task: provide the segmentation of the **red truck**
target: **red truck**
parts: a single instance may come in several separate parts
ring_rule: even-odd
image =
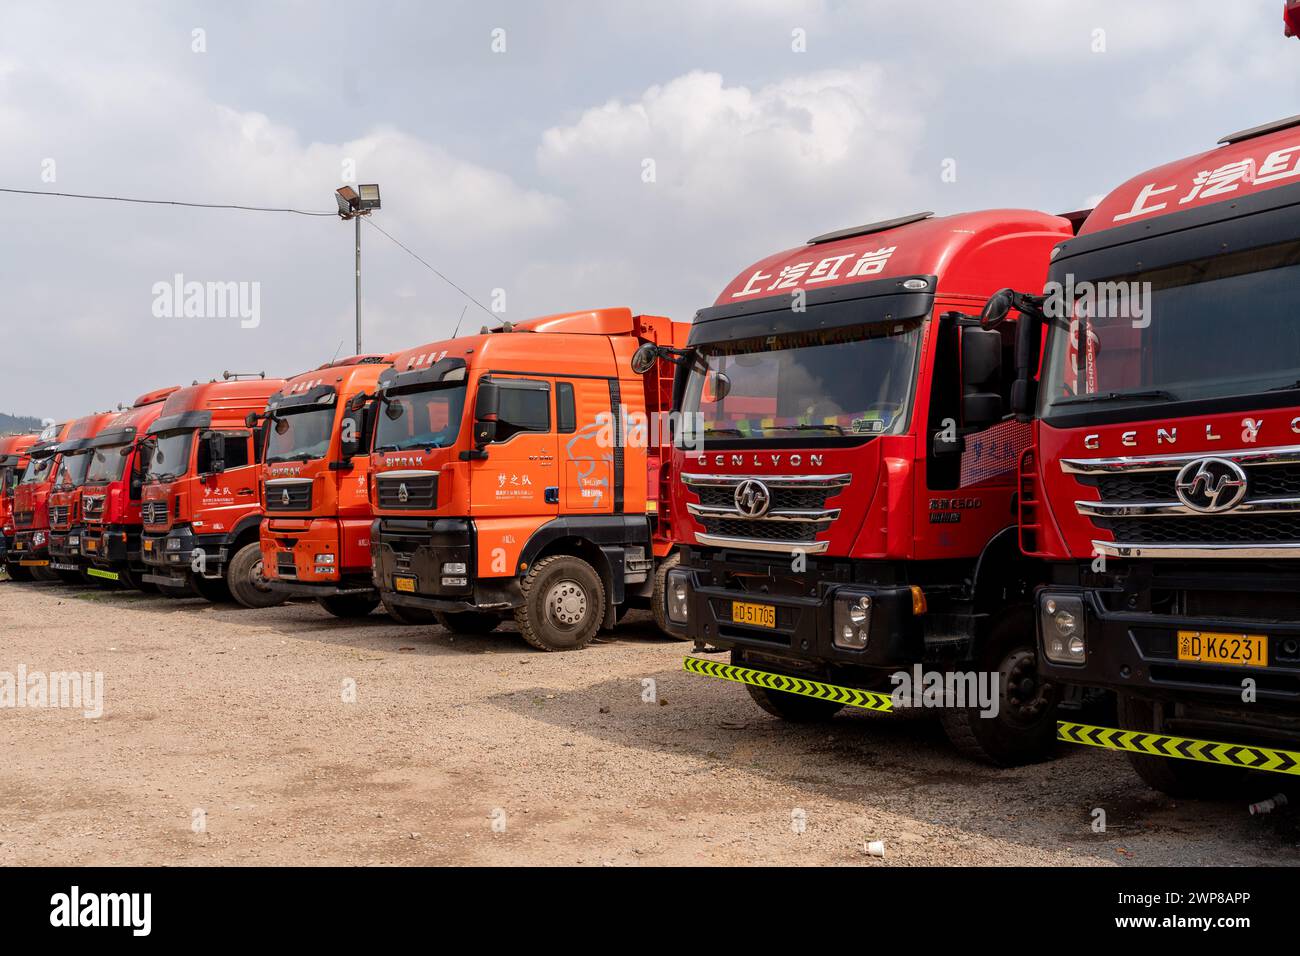
[[[638,372],[632,362],[642,347],[672,349],[684,344],[686,326],[658,316],[635,315],[624,307],[547,316],[405,350],[378,379],[371,465],[371,497],[376,517],[370,536],[374,582],[391,614],[433,615],[452,631],[486,634],[512,615],[525,641],[542,650],[581,649],[627,607],[660,605],[654,596],[672,546],[666,516],[669,486],[665,424],[673,390],[670,366],[652,360]]]
[[[144,440],[149,428],[161,413],[165,398],[178,389],[174,386],[145,393],[111,419],[87,446],[90,459],[81,493],[80,553],[89,577],[144,590],[154,590],[154,585],[142,581],[146,568],[141,559],[141,508],[147,444]]]
[[[4,566],[12,580],[28,580],[31,576],[30,570],[15,564],[9,567],[8,560],[14,537],[13,506],[15,488],[28,462],[28,450],[37,440],[37,434],[20,434],[0,437],[0,566]]]
[[[670,626],[701,649],[730,650],[731,665],[688,658],[688,670],[744,683],[759,707],[793,722],[828,719],[847,703],[888,711],[904,683],[987,675],[989,702],[944,698],[943,721],[952,741],[966,754],[1003,765],[1037,759],[1054,746],[1056,691],[1036,679],[1031,593],[1041,569],[1020,556],[1016,531],[1017,461],[1030,440],[1030,426],[1008,418],[1015,338],[1011,326],[985,331],[971,315],[1013,274],[1034,287],[1044,282],[1050,249],[1074,233],[1073,219],[1024,210],[997,210],[938,217],[924,213],[830,233],[747,267],[695,318],[674,404],[683,418],[674,453],[674,536],[680,543],[680,565],[668,571],[666,617]]]
[[[391,362],[391,356],[366,355],[347,358],[295,376],[268,400],[264,415],[249,414],[248,425],[262,425],[265,436],[261,538],[262,563],[268,586],[277,593],[314,599],[327,611],[342,618],[368,615],[381,601],[371,579],[370,536],[373,516],[369,498],[369,438],[373,423],[373,406],[369,394]]]
[[[91,444],[114,416],[114,412],[102,412],[83,417],[74,421],[65,440],[58,447],[59,454],[53,484],[48,497],[49,535],[48,546],[51,570],[67,583],[87,583],[94,581],[86,573],[81,554],[82,523],[81,510],[82,489],[92,460]]]
[[[1120,729],[1063,727],[1064,740],[1125,750],[1146,783],[1170,794],[1210,793],[1234,784],[1249,769],[1287,769],[1299,758],[1267,748],[1298,748],[1300,723],[1300,331],[1293,304],[1300,273],[1300,117],[1226,135],[1214,149],[1143,172],[1106,196],[1074,237],[1054,249],[1046,295],[1005,292],[991,300],[985,317],[993,323],[1014,308],[1047,333],[1039,372],[1039,337],[1028,334],[1018,366],[1018,414],[1033,421],[1034,447],[1021,463],[1020,546],[1050,569],[1036,600],[1043,677],[1055,683],[1116,690]]]
[[[148,571],[142,577],[171,597],[196,592],[210,601],[234,600],[245,607],[266,607],[283,602],[284,596],[270,590],[263,576],[259,532],[262,514],[258,491],[263,441],[258,429],[246,425],[246,415],[264,410],[268,397],[285,385],[282,379],[232,379],[182,387],[166,397],[158,418],[148,427],[148,464],[143,478],[141,558]]]
[[[74,422],[67,421],[45,427],[36,441],[27,449],[28,462],[15,488],[13,500],[14,541],[8,564],[19,576],[28,575],[43,580],[56,580],[58,575],[50,569],[48,500],[54,481],[58,459],[58,446],[67,436]]]

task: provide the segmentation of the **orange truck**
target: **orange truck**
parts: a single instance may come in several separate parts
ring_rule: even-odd
[[[181,388],[166,397],[159,416],[147,430],[147,467],[143,476],[141,560],[148,570],[142,577],[170,597],[196,593],[211,601],[234,600],[247,607],[268,607],[283,601],[283,595],[270,591],[263,577],[259,533],[262,514],[258,491],[262,442],[258,429],[246,425],[248,412],[262,412],[270,395],[284,387],[283,379],[245,379],[231,378]]]
[[[86,583],[91,580],[85,572],[81,556],[81,503],[83,486],[93,455],[89,446],[115,415],[112,411],[85,416],[74,421],[65,440],[58,447],[59,456],[48,500],[49,533],[48,546],[51,569],[66,583]]]
[[[28,461],[28,450],[37,440],[36,434],[20,434],[0,437],[0,566],[6,567],[12,580],[26,580],[30,578],[30,571],[19,566],[8,567],[8,558],[14,535],[13,510],[14,491]]]
[[[13,498],[13,519],[15,528],[12,552],[7,563],[18,577],[35,577],[51,581],[58,576],[49,567],[50,562],[48,545],[49,529],[48,500],[53,485],[58,459],[58,446],[68,435],[74,422],[70,420],[45,427],[36,441],[27,449],[28,461],[16,485]]]
[[[176,390],[174,386],[149,392],[137,398],[130,408],[120,411],[91,441],[88,447],[91,456],[81,494],[81,512],[80,553],[86,565],[86,573],[93,578],[151,591],[154,586],[141,580],[145,569],[140,557],[142,528],[141,511],[146,444],[141,444],[149,427],[159,417],[166,397]]]
[[[650,361],[643,373],[633,371],[633,357],[641,347],[672,349],[685,344],[688,326],[655,316],[637,316],[624,307],[552,315],[407,350],[379,377],[371,459],[371,497],[376,517],[370,534],[374,583],[394,616],[431,614],[452,632],[487,633],[512,615],[527,642],[543,650],[580,649],[629,606],[650,607],[662,563],[672,551],[667,522],[669,439],[665,427],[672,397],[671,363]]]
[[[268,400],[264,416],[249,412],[248,426],[262,426],[265,439],[263,460],[261,554],[267,585],[278,594],[315,599],[328,612],[342,618],[366,616],[381,602],[372,582],[370,560],[371,507],[368,495],[369,434],[373,424],[373,404],[368,393],[376,387],[381,373],[391,366],[391,356],[365,355],[338,360],[291,378]]]

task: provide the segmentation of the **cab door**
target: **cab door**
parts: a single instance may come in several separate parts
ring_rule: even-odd
[[[199,530],[205,533],[229,533],[243,516],[260,507],[259,489],[260,467],[254,459],[251,432],[239,430],[215,430],[197,442],[195,467],[199,477],[196,513],[201,513],[204,526]],[[213,470],[218,460],[223,467],[219,472]],[[219,436],[221,440],[220,447],[213,442]],[[221,456],[214,454],[219,448]]]
[[[609,381],[604,379],[576,378],[556,381],[556,415],[562,476],[561,497],[562,511],[567,514],[610,514],[615,511],[616,485],[616,457],[618,437],[613,416]]]
[[[518,518],[524,538],[540,520],[557,516],[559,509],[561,477],[557,464],[557,440],[553,408],[554,381],[548,378],[527,376],[485,376],[480,381],[490,380],[497,387],[496,434],[482,449],[486,456],[473,461],[471,469],[471,511],[475,519]]]

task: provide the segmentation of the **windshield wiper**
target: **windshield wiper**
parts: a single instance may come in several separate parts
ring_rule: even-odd
[[[771,430],[777,431],[784,430],[793,430],[797,431],[818,430],[822,431],[829,430],[833,430],[842,435],[845,434],[844,429],[837,424],[824,424],[820,425],[806,424],[798,424],[794,425],[772,426]]]
[[[1269,388],[1264,391],[1268,392],[1276,392],[1300,390],[1300,381],[1297,381],[1290,384],[1281,385]]]
[[[707,428],[702,431],[706,435],[733,435],[745,437],[741,430],[733,428]]]
[[[304,452],[293,455],[273,457],[266,459],[266,463],[281,463],[298,461],[299,462],[307,462],[323,456],[319,456]]]
[[[1153,389],[1151,390],[1140,390],[1089,394],[1056,400],[1052,402],[1052,407],[1106,401],[1140,399],[1155,399],[1171,401],[1178,400],[1174,394],[1166,390]]]

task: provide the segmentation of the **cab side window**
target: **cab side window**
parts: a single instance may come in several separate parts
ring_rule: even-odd
[[[550,386],[547,381],[494,379],[499,388],[498,426],[495,440],[500,443],[521,432],[546,432],[550,430]]]
[[[227,470],[248,466],[250,462],[250,437],[248,433],[227,434],[225,448],[225,466]]]

